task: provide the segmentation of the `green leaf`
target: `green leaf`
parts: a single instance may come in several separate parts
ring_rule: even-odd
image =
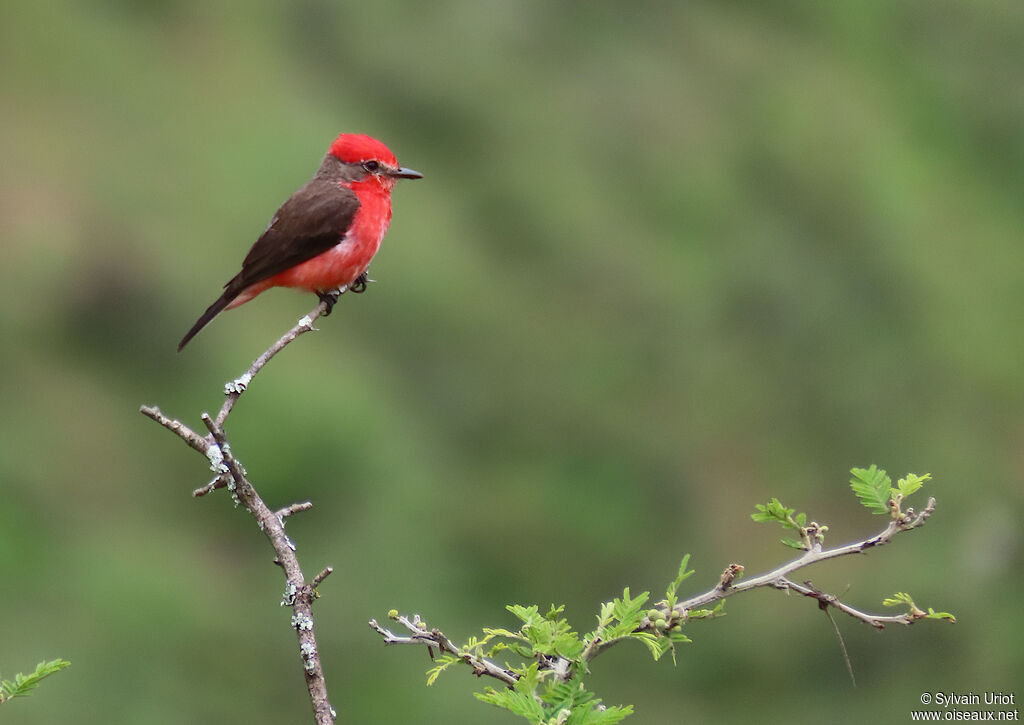
[[[897,483],[897,491],[905,499],[920,489],[926,481],[932,480],[931,474],[924,474],[919,476],[909,472],[906,477],[900,479]]]
[[[690,556],[688,552],[682,559],[676,578],[668,585],[666,592],[666,604],[669,609],[675,606],[677,593],[680,586],[683,581],[695,572],[687,569]]]
[[[486,688],[484,693],[474,693],[475,697],[482,701],[508,710],[514,714],[525,718],[536,725],[542,725],[545,721],[545,711],[543,706],[536,696],[536,690],[541,681],[538,666],[535,662],[519,671],[520,677],[511,689],[496,690],[490,687]]]
[[[649,593],[645,591],[633,598],[630,594],[630,590],[627,586],[623,592],[623,596],[613,601],[613,618],[617,623],[608,627],[605,633],[607,640],[627,635],[638,627],[646,614],[645,605],[649,597]]]
[[[756,512],[751,514],[751,518],[756,522],[778,521],[784,525],[791,526],[789,519],[796,509],[786,508],[777,498],[773,498],[765,504],[755,504]]]
[[[538,607],[535,605],[528,607],[513,604],[506,607],[506,609],[518,618],[525,624],[529,625],[539,619]]]
[[[615,603],[614,601],[602,603],[600,611],[598,615],[598,625],[593,635],[598,636],[603,636],[604,629],[612,622]]]
[[[656,662],[672,647],[672,641],[667,637],[659,637],[647,632],[638,632],[629,634],[629,639],[638,640],[647,646]]]
[[[800,541],[789,537],[786,537],[779,540],[784,545],[801,551],[805,550],[804,544]]]
[[[913,600],[909,594],[905,592],[897,592],[892,597],[884,599],[882,603],[885,606],[897,606],[901,604],[907,605],[909,607],[913,608],[916,606]]]
[[[516,689],[523,692],[533,693],[542,681],[542,676],[539,669],[539,664],[536,662],[532,662],[528,666],[515,670],[520,677],[515,686]]]
[[[473,693],[476,698],[486,703],[508,710],[514,714],[526,718],[531,724],[540,725],[545,722],[545,714],[543,706],[530,694],[507,689],[498,691],[488,687],[484,693]]]
[[[567,681],[553,683],[541,697],[543,702],[556,712],[564,710],[571,712],[588,703],[595,702],[595,694],[586,690],[578,679],[573,678]]]
[[[885,514],[889,513],[888,503],[892,495],[891,480],[885,470],[879,469],[873,464],[868,469],[854,468],[850,471],[852,476],[850,483],[852,490],[864,506],[876,514]]]
[[[926,618],[946,620],[956,624],[956,618],[953,614],[946,612],[937,612],[929,606],[927,613]]]
[[[516,642],[511,642],[506,647],[517,655],[523,658],[531,658],[535,656],[535,652],[532,646],[520,644]]]
[[[27,696],[39,683],[43,679],[69,666],[70,662],[59,658],[49,662],[45,661],[38,663],[35,671],[29,674],[17,673],[13,681],[4,680],[0,681],[0,704],[14,697]]]
[[[579,655],[584,646],[578,635],[567,621],[559,616],[565,608],[552,606],[547,615],[541,616],[536,606],[524,607],[520,605],[509,605],[507,609],[524,622],[518,638],[527,640],[534,651],[522,656],[529,656],[538,653],[563,657],[573,659]]]
[[[552,604],[550,605],[548,613],[545,615],[545,619],[552,621],[558,621],[562,619],[560,615],[564,612],[565,606],[563,605],[556,607]]]
[[[483,628],[483,631],[486,635],[504,637],[511,639],[526,639],[519,634],[512,632],[509,630],[501,628]]]
[[[453,664],[460,661],[460,658],[450,654],[445,654],[440,656],[435,661],[437,665],[427,671],[427,686],[432,686],[441,673]]]
[[[631,706],[610,706],[603,710],[599,709],[599,702],[593,702],[576,709],[566,721],[566,725],[615,725],[634,712]]]

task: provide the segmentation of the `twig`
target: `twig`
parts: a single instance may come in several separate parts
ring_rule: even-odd
[[[222,427],[238,399],[261,369],[277,354],[292,342],[304,333],[314,330],[313,324],[327,309],[327,302],[321,302],[311,312],[303,317],[275,343],[257,358],[243,375],[225,385],[226,398],[214,421]],[[346,290],[342,289],[341,294]]]
[[[311,582],[311,587],[315,590],[324,579],[328,576],[333,573],[333,567],[327,566],[316,575]]]
[[[879,630],[884,629],[887,624],[899,624],[908,626],[924,616],[923,611],[919,617],[911,613],[906,613],[898,615],[876,615],[860,611],[842,602],[834,595],[823,592],[813,587],[810,581],[799,584],[781,576],[778,580],[771,582],[768,586],[781,590],[791,590],[808,597],[816,599],[824,610],[832,607]]]
[[[920,514],[915,515],[910,511],[898,520],[894,520],[880,533],[867,539],[831,549],[822,549],[819,542],[801,556],[769,572],[752,578],[729,582],[729,586],[722,588],[721,583],[709,591],[678,603],[673,611],[684,619],[688,611],[705,606],[723,598],[759,587],[769,586],[777,588],[785,588],[777,586],[790,573],[820,562],[852,554],[863,553],[869,549],[888,544],[896,534],[916,528],[924,524],[935,509],[935,498],[930,498],[926,507]],[[860,618],[864,621],[870,623],[869,619],[880,621],[887,621],[885,617]]]
[[[191,495],[194,497],[202,497],[220,488],[226,487],[231,477],[226,474],[222,474],[207,484],[194,490]]]
[[[296,546],[285,533],[285,521],[290,515],[311,509],[312,502],[299,502],[275,511],[269,508],[248,479],[245,469],[234,456],[224,431],[224,423],[241,394],[270,359],[301,335],[313,329],[313,322],[325,312],[327,303],[321,302],[253,362],[245,374],[225,386],[226,399],[215,419],[203,412],[202,420],[209,432],[208,436],[201,435],[182,422],[168,417],[155,406],[141,406],[141,412],[175,434],[191,447],[206,457],[216,477],[207,484],[194,490],[193,497],[204,496],[219,488],[228,488],[235,500],[250,512],[273,547],[276,555],[275,562],[281,566],[286,578],[286,585],[281,604],[292,608],[291,624],[297,633],[305,678],[316,721],[319,725],[329,725],[335,722],[336,714],[329,702],[320,656],[315,639],[312,602],[318,596],[316,588],[334,570],[327,566],[307,584],[295,552]]]
[[[144,406],[139,409],[142,413],[177,435],[191,447],[206,456],[210,444],[208,440],[194,431],[182,422],[168,417],[162,413],[157,406]]]
[[[427,647],[433,657],[432,648],[454,655],[470,666],[478,677],[485,675],[497,679],[511,687],[518,680],[518,676],[485,658],[479,657],[469,652],[460,651],[443,632],[435,628],[428,631],[425,624],[417,614],[411,620],[404,616],[395,614],[394,619],[411,632],[412,636],[400,636],[383,627],[374,619],[369,621],[369,626],[384,638],[385,645],[400,644],[422,645]]]
[[[226,420],[238,399],[254,378],[273,357],[301,335],[314,329],[313,324],[326,310],[326,302],[320,302],[311,312],[304,316],[288,331],[255,360],[243,375],[225,384],[226,399],[216,417],[215,422],[217,426],[223,428]],[[177,435],[192,448],[209,457],[209,450],[213,440],[212,436],[201,436],[180,420],[169,418],[158,407],[142,405],[139,411]],[[200,497],[227,485],[227,478],[223,474],[203,487],[195,489],[193,496]]]
[[[295,503],[288,506],[277,511],[276,514],[282,520],[294,514],[309,510],[313,507],[312,503],[308,501],[305,502]]]

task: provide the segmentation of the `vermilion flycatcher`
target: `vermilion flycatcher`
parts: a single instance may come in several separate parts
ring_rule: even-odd
[[[237,307],[269,288],[279,286],[305,289],[313,292],[332,309],[338,288],[365,289],[365,274],[389,226],[392,215],[391,192],[398,178],[422,179],[420,172],[399,166],[394,154],[381,142],[366,135],[342,134],[333,142],[315,176],[287,200],[277,211],[266,230],[255,243],[243,261],[241,271],[225,284],[224,292],[202,315],[177,346],[179,351],[222,310]]]

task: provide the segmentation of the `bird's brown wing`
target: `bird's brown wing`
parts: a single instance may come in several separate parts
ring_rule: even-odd
[[[291,196],[276,213],[269,226],[252,247],[243,262],[241,272],[224,286],[238,294],[247,287],[300,264],[326,251],[338,243],[351,224],[360,203],[354,192],[331,181],[314,179]]]
[[[350,226],[360,203],[354,192],[329,180],[315,178],[290,197],[277,212],[266,230],[249,251],[238,274],[225,284],[224,292],[200,317],[178,345],[179,351],[207,324],[248,287],[304,262],[326,251],[338,243]]]

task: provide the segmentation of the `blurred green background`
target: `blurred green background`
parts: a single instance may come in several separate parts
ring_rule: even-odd
[[[563,603],[580,629],[624,586],[661,591],[686,551],[693,554],[688,594],[710,587],[730,561],[760,572],[788,558],[775,530],[749,521],[753,505],[775,495],[831,526],[833,544],[867,536],[883,526],[849,495],[847,469],[875,462],[895,474],[931,471],[939,509],[928,526],[884,549],[805,572],[817,584],[868,610],[898,589],[961,620],[877,633],[854,620],[840,620],[860,686],[852,689],[830,626],[812,603],[763,590],[730,601],[726,620],[693,625],[678,664],[652,662],[642,646],[617,648],[597,661],[590,681],[607,703],[635,703],[634,722],[906,722],[922,691],[1012,691],[1021,681],[1024,258],[1024,5],[1014,0],[823,3],[812,0],[767,3],[323,2],[76,1],[4,3],[0,9],[0,271],[0,672],[6,678],[44,658],[67,657],[74,666],[0,711],[4,723],[154,723],[307,722],[309,709],[287,611],[276,606],[284,583],[252,521],[219,496],[193,501],[189,492],[209,479],[202,459],[136,411],[145,402],[199,427],[199,412],[219,408],[221,386],[316,302],[311,296],[276,290],[218,319],[179,356],[174,344],[229,278],[278,205],[311,175],[338,131],[372,133],[427,179],[396,189],[394,225],[371,270],[378,282],[269,365],[235,409],[227,432],[268,503],[316,502],[288,526],[309,575],[332,563],[316,622],[333,702],[347,723],[519,722],[469,696],[482,683],[460,670],[425,688],[426,652],[384,648],[365,623],[392,608],[418,613],[460,642],[483,626],[509,626],[505,603]]]

